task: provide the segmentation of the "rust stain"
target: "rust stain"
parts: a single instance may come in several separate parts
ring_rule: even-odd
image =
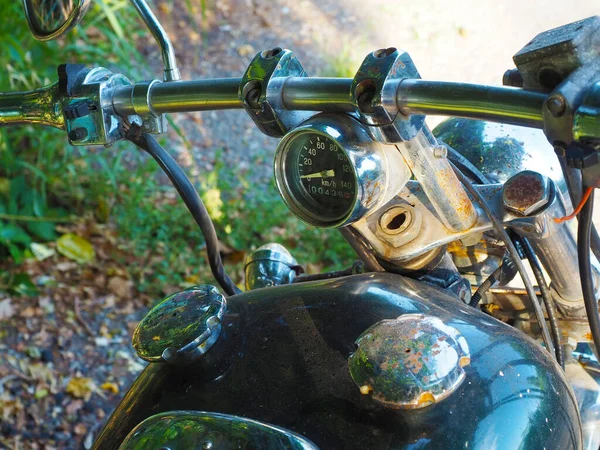
[[[541,200],[543,196],[544,188],[542,181],[539,176],[535,175],[521,175],[515,183],[510,183],[509,186],[504,188],[504,198],[513,208],[525,210],[533,204]]]

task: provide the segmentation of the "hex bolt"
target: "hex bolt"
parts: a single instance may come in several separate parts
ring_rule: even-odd
[[[88,134],[87,130],[83,127],[79,127],[72,130],[68,133],[68,137],[70,141],[80,141],[86,138]]]
[[[433,153],[435,158],[440,158],[440,159],[448,157],[447,156],[447,154],[448,152],[446,147],[441,145],[434,148]]]
[[[361,112],[366,113],[373,113],[374,109],[371,104],[374,97],[374,92],[369,90],[363,92],[358,96],[357,101],[358,107]]]
[[[552,190],[551,181],[545,176],[536,172],[527,170],[519,173],[507,180],[503,188],[503,203],[505,208],[520,216],[528,216],[536,214],[550,202]]]
[[[391,48],[380,49],[373,52],[373,54],[376,58],[380,59],[391,55],[395,52],[397,51],[397,49],[393,47],[389,47]]]
[[[561,117],[565,113],[566,109],[566,102],[564,97],[559,94],[555,94],[548,99],[546,105],[547,108],[554,117]]]
[[[266,59],[271,59],[275,56],[282,52],[284,50],[280,47],[275,47],[275,48],[263,51],[261,54],[262,57]]]
[[[262,92],[262,87],[260,82],[256,80],[252,80],[252,81],[247,82],[242,91],[245,101],[251,108],[259,108],[260,106],[259,102],[260,96]]]
[[[504,73],[502,83],[506,86],[519,87],[523,87],[523,79],[518,69],[509,69]]]
[[[396,206],[388,209],[379,219],[379,226],[384,233],[388,235],[396,235],[402,233],[409,228],[412,222],[412,214],[409,210],[401,206]]]
[[[386,209],[378,218],[373,230],[376,236],[381,240],[395,248],[400,247],[415,239],[420,232],[422,225],[422,215],[409,204],[397,204]]]

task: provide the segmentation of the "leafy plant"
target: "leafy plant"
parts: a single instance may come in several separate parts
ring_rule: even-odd
[[[0,260],[9,256],[18,264],[31,254],[29,247],[32,242],[41,242],[53,240],[57,237],[54,226],[56,222],[64,221],[69,212],[80,212],[86,192],[79,179],[80,173],[77,167],[84,158],[79,151],[69,146],[63,132],[48,128],[25,126],[0,129]],[[3,44],[3,51],[0,55],[0,66],[7,76],[0,78],[0,91],[29,90],[48,84],[56,79],[56,67],[59,62],[78,62],[95,65],[99,62],[132,66],[131,59],[141,61],[141,57],[127,45],[127,41],[123,39],[123,28],[140,29],[134,11],[120,11],[128,2],[124,0],[103,0],[96,2],[89,16],[95,16],[94,20],[76,28],[67,36],[56,41],[42,43],[35,41],[29,32],[20,2],[0,0],[0,7],[4,14],[16,20],[0,21],[0,39]],[[10,276],[13,284],[19,280]],[[115,11],[121,12],[117,21]]]
[[[57,239],[55,225],[62,221],[75,221],[84,215],[99,222],[108,222],[118,230],[120,247],[139,263],[126,265],[138,290],[157,296],[175,286],[210,281],[211,277],[204,259],[204,243],[194,221],[168,181],[161,174],[155,162],[135,151],[130,143],[122,143],[110,149],[98,148],[81,149],[69,146],[63,131],[30,126],[0,130],[0,260],[10,258],[18,264],[31,255],[30,244]],[[244,253],[268,242],[279,242],[287,246],[302,264],[313,264],[318,269],[338,268],[351,262],[354,254],[335,230],[318,230],[304,224],[291,215],[281,200],[272,180],[265,186],[250,185],[247,173],[219,162],[211,173],[201,175],[195,181],[212,214],[220,238],[230,256],[225,258],[227,269],[237,281],[241,281]],[[96,66],[99,62],[111,69],[129,74],[132,79],[149,78],[150,74],[139,72],[147,65],[134,46],[139,34],[148,35],[128,0],[97,0],[81,26],[59,41],[39,43],[30,36],[19,2],[0,0],[0,6],[6,15],[20,20],[0,22],[0,38],[4,46],[0,58],[0,65],[8,76],[0,79],[0,91],[32,89],[56,80],[56,64],[66,62],[76,62]],[[22,294],[34,293],[23,274],[17,270],[0,278],[0,286]],[[170,123],[181,141],[175,144],[190,147],[176,124]],[[207,1],[199,2],[202,15],[206,15]],[[191,2],[187,2],[188,9],[196,6]]]

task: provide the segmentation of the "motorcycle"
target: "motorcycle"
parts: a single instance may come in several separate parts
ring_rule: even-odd
[[[205,236],[209,265],[221,289],[205,284],[172,294],[153,308],[137,326],[132,340],[139,357],[150,362],[113,413],[94,444],[95,449],[353,449],[428,449],[467,448],[590,449],[599,447],[600,369],[596,352],[600,345],[600,317],[598,303],[600,239],[592,223],[594,190],[600,183],[600,17],[592,17],[538,34],[513,57],[516,67],[504,73],[502,87],[422,80],[409,54],[390,47],[367,54],[354,78],[310,78],[292,52],[278,47],[257,53],[241,78],[182,81],[171,41],[144,0],[131,0],[161,49],[164,79],[133,83],[125,75],[69,63],[58,66],[58,82],[30,92],[0,93],[0,126],[35,124],[63,129],[73,146],[106,145],[126,139],[153,156],[172,182]],[[313,226],[338,229],[356,252],[359,261],[346,270],[308,276],[286,248],[268,243],[249,255],[245,267],[245,292],[227,276],[219,254],[215,230],[200,197],[177,163],[152,136],[167,131],[166,113],[243,108],[263,134],[279,138],[273,171],[282,199],[295,216]],[[81,20],[91,0],[23,0],[29,26],[38,40],[60,37]],[[426,114],[452,116],[430,131],[424,120]]]

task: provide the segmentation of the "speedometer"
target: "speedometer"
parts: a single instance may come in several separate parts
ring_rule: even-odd
[[[392,146],[384,146],[372,140],[362,125],[348,116],[323,114],[314,117],[289,133],[283,138],[278,147],[275,160],[275,175],[279,191],[290,209],[301,219],[310,224],[323,227],[343,226],[357,219],[367,211],[387,197],[387,201],[402,188],[410,176],[410,172],[396,148]],[[386,171],[390,159],[399,163],[393,171]],[[390,184],[396,189],[390,197],[389,193]],[[389,182],[392,175],[397,179],[393,183]]]
[[[295,135],[289,144],[289,150],[286,155],[285,168],[285,177],[291,185],[296,186],[298,195],[302,197],[301,201],[308,212],[318,218],[326,217],[331,220],[342,219],[353,208],[357,194],[357,182],[354,167],[340,144],[326,134],[312,130],[306,130]]]

